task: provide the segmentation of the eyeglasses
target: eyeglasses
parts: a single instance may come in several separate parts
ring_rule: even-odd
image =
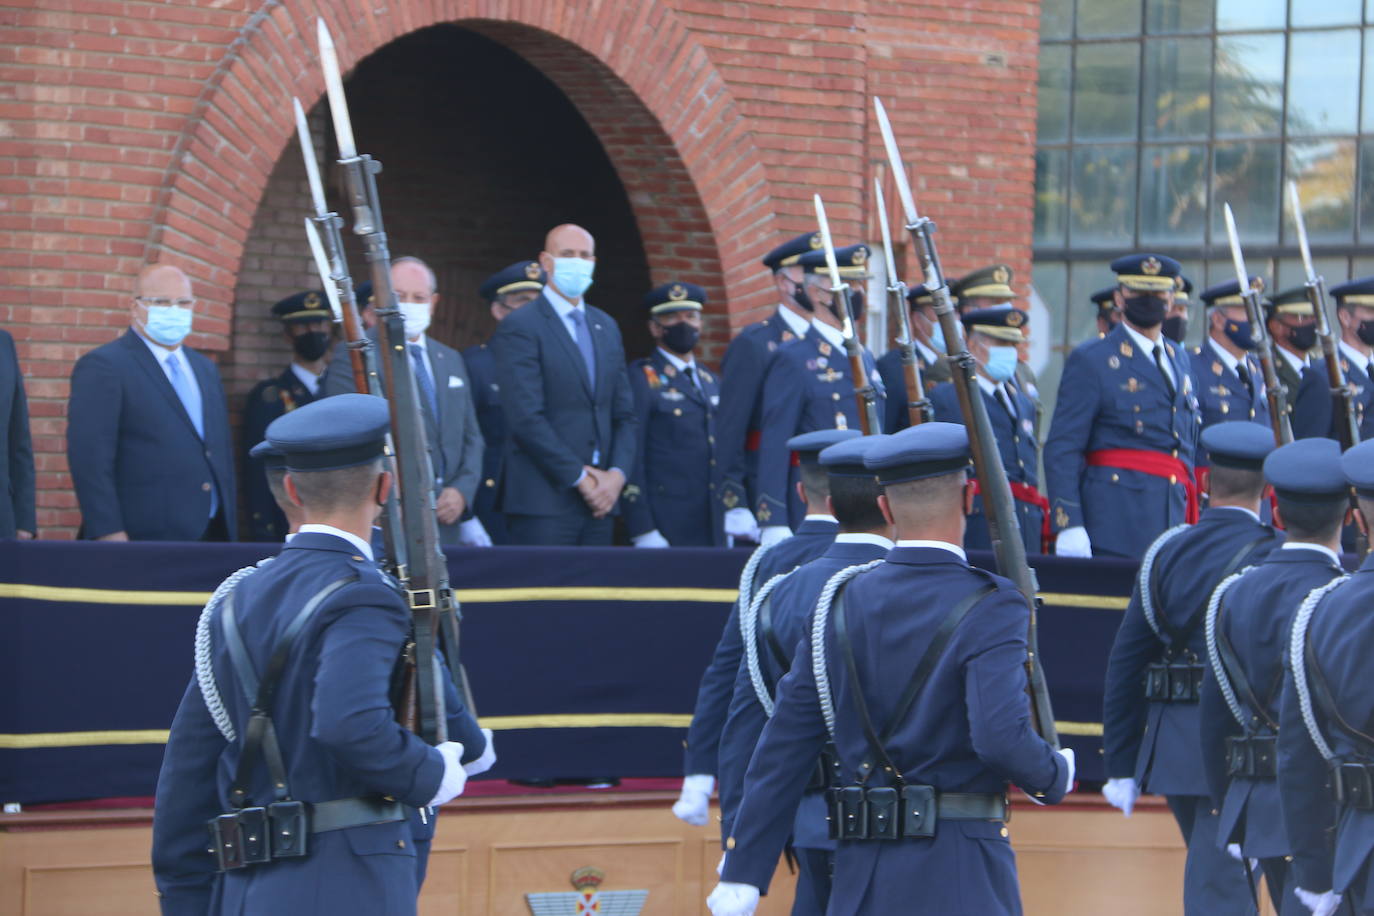
[[[163,297],[140,297],[136,296],[134,300],[148,307],[164,307],[173,306],[185,309],[193,309],[197,302],[196,298],[183,298],[171,299]]]

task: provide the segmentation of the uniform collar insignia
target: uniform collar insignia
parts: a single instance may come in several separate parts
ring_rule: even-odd
[[[1214,361],[1212,365],[1212,370],[1214,374],[1219,376],[1223,374],[1224,368],[1220,361]]]
[[[818,345],[818,349],[821,354],[827,356],[831,353],[832,348],[828,342],[822,341]]]
[[[1129,342],[1122,342],[1120,345],[1120,351],[1121,355],[1130,358],[1133,356],[1133,348]]]

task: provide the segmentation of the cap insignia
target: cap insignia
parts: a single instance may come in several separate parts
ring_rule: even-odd
[[[541,272],[541,268],[537,262],[531,261],[525,266],[524,271],[527,278],[532,279],[538,279]]]
[[[1013,328],[1019,327],[1024,323],[1025,319],[1021,312],[1013,310],[1006,315],[1005,320],[1006,325]]]
[[[306,309],[312,309],[320,307],[321,302],[319,295],[313,292],[309,292],[304,298],[303,303]]]
[[[868,255],[866,249],[861,247],[856,249],[851,256],[851,263],[854,265],[860,265],[865,263]]]
[[[810,248],[814,250],[822,247],[823,243],[821,235],[818,233],[814,233],[811,237],[809,241]]]
[[[1141,269],[1144,274],[1153,276],[1159,274],[1162,269],[1162,264],[1156,257],[1149,257],[1142,262]]]
[[[685,287],[680,284],[674,284],[668,291],[668,298],[673,301],[684,300],[687,296],[687,291]]]
[[[1010,280],[1007,268],[999,266],[993,270],[993,282],[999,284],[1006,284]]]

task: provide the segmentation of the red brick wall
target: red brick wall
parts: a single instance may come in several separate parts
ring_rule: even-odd
[[[704,282],[715,305],[708,345],[718,355],[727,330],[763,314],[775,297],[757,258],[785,234],[810,228],[812,191],[824,194],[837,236],[875,238],[869,177],[883,158],[868,96],[882,94],[917,172],[917,199],[941,224],[941,250],[951,274],[998,258],[1029,278],[1038,3],[1009,0],[859,0],[840,10],[818,0],[648,0],[590,3],[573,0],[397,0],[383,8],[358,0],[224,0],[213,5],[186,0],[37,0],[0,7],[0,321],[17,338],[31,400],[40,482],[40,527],[47,536],[70,536],[79,521],[66,472],[64,438],[67,377],[77,355],[115,336],[126,323],[130,282],[141,263],[174,262],[191,273],[203,305],[192,344],[218,354],[230,392],[238,393],[285,360],[286,351],[263,314],[272,301],[311,279],[298,225],[306,198],[291,139],[290,94],[312,106],[323,92],[314,49],[314,16],[326,17],[348,69],[397,38],[436,24],[454,22],[518,53],[562,91],[594,132],[633,212],[635,233],[612,229],[627,266],[621,298],[630,309],[630,287],[687,273]],[[447,224],[442,239],[402,228],[419,207],[396,178],[397,239],[449,265],[454,286],[526,254],[540,239],[478,223],[461,246]],[[481,334],[481,321],[455,321],[452,337]],[[490,213],[472,185],[454,180],[475,195],[469,208]],[[548,223],[521,210],[521,226]],[[479,97],[491,88],[479,82],[467,90]]]

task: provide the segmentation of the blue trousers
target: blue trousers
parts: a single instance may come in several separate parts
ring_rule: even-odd
[[[1185,916],[1253,916],[1256,909],[1253,896],[1253,887],[1247,885],[1246,865],[1232,858],[1226,850],[1218,846],[1218,817],[1206,796],[1171,795],[1166,798],[1187,846],[1184,886]]]

